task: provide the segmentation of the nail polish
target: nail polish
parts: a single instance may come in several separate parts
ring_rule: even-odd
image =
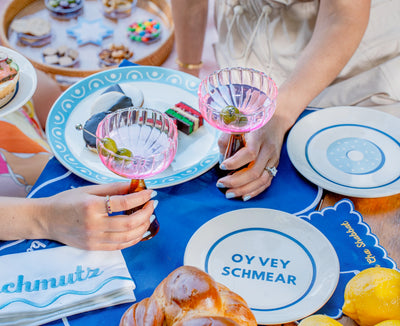
[[[231,199],[235,197],[235,194],[232,192],[228,192],[227,194],[226,192],[226,197],[227,199]]]
[[[219,168],[222,170],[226,171],[227,169],[224,164],[220,164],[222,165],[219,165]]]
[[[155,210],[158,205],[159,201],[158,200],[154,200],[153,207],[154,205],[154,208]]]

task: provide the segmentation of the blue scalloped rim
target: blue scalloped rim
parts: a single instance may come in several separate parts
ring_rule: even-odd
[[[94,171],[89,167],[81,163],[73,154],[66,145],[65,125],[74,108],[87,96],[101,89],[116,83],[132,82],[139,81],[154,82],[158,84],[164,84],[178,87],[197,97],[197,92],[200,81],[197,78],[181,72],[165,68],[146,66],[136,66],[132,67],[123,67],[102,71],[86,78],[73,85],[65,92],[60,97],[53,106],[50,112],[47,120],[46,131],[48,140],[51,148],[57,159],[67,168],[79,176],[89,181],[96,183],[107,183],[121,181],[121,178],[115,177],[109,177]],[[218,162],[219,156],[217,137],[215,137],[212,147],[213,151],[207,156],[194,165],[173,175],[160,178],[153,178],[145,181],[149,188],[155,188],[166,187],[190,180],[206,172],[210,169]]]
[[[309,222],[323,233],[328,239],[336,250],[340,266],[340,275],[338,284],[334,293],[331,298],[318,313],[325,314],[333,318],[339,318],[342,314],[342,307],[344,303],[344,293],[345,287],[349,280],[362,270],[372,267],[379,266],[398,270],[395,261],[389,257],[386,250],[379,244],[379,240],[376,235],[372,233],[369,225],[363,221],[362,215],[354,209],[353,203],[348,199],[343,199],[337,203],[332,207],[325,208],[321,211],[312,212],[307,216],[300,216]]]

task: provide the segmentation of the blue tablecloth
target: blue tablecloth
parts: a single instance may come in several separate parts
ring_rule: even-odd
[[[354,211],[351,202],[345,201],[336,207],[319,212],[314,212],[322,196],[322,189],[305,180],[295,169],[289,159],[285,144],[280,158],[279,171],[268,190],[247,202],[239,200],[227,200],[215,185],[218,178],[215,168],[188,182],[157,190],[159,203],[155,213],[160,223],[160,230],[156,237],[133,246],[122,251],[129,270],[136,285],[135,293],[137,300],[150,296],[157,285],[173,270],[183,264],[184,251],[189,240],[198,228],[211,219],[223,213],[237,209],[254,207],[276,209],[296,215],[310,222],[326,235],[338,253],[341,269],[341,275],[338,287],[333,297],[321,311],[336,317],[340,316],[344,286],[352,274],[347,271],[359,270],[369,267],[372,261],[366,261],[364,252],[359,252],[353,240],[342,227],[342,219],[350,220],[363,240],[369,247],[370,253],[380,265],[395,268],[395,264],[386,254],[385,250],[379,246],[377,238],[371,234],[368,225],[362,222],[362,217]],[[71,188],[89,185],[90,183],[69,171],[54,158],[49,162],[29,195],[31,198],[47,197]],[[117,325],[122,315],[130,304],[116,306],[72,316],[53,322],[47,325]],[[62,245],[53,241],[35,240],[12,241],[0,243],[0,255],[43,249]],[[330,223],[336,215],[336,223]],[[326,216],[331,216],[327,224]]]
[[[269,189],[259,196],[247,202],[239,200],[227,200],[216,187],[217,175],[215,168],[195,179],[181,184],[157,190],[159,203],[156,212],[161,228],[155,238],[138,244],[122,251],[129,270],[136,284],[135,294],[138,300],[150,296],[157,285],[173,270],[183,264],[184,251],[189,240],[198,228],[211,219],[223,213],[237,209],[255,207],[276,209],[297,215],[316,226],[332,243],[339,257],[341,272],[339,283],[334,295],[320,312],[336,317],[340,317],[345,283],[359,270],[378,264],[392,268],[396,267],[394,261],[387,257],[386,251],[380,246],[378,240],[370,231],[368,225],[363,222],[361,215],[355,212],[351,202],[346,200],[335,207],[319,212],[314,210],[321,198],[322,190],[306,180],[295,170],[290,161],[285,146],[282,152],[278,175],[274,179]],[[34,198],[50,196],[65,190],[91,184],[68,171],[54,157],[49,162],[29,195]],[[67,321],[71,326],[86,325],[116,325],[129,304],[124,304],[68,317]],[[47,240],[25,240],[4,242],[0,244],[0,254],[37,250],[58,246],[61,244]],[[368,261],[364,252],[355,245],[354,239],[343,226],[343,220],[350,223],[370,251],[370,257],[374,257],[375,261]],[[52,322],[47,325],[65,325],[65,319]]]

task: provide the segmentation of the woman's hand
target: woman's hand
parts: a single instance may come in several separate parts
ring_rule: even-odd
[[[220,167],[227,170],[235,170],[249,163],[247,167],[240,170],[231,175],[226,176],[218,180],[217,186],[221,188],[230,188],[226,193],[227,198],[241,197],[245,201],[246,201],[258,195],[270,186],[273,177],[271,173],[266,170],[267,167],[271,168],[273,167],[277,168],[284,137],[287,129],[283,125],[278,117],[273,117],[266,125],[259,129],[250,133],[246,134],[246,146],[241,149],[233,156],[220,163]],[[229,137],[227,134],[223,134],[219,140],[220,153],[224,153]]]
[[[43,238],[52,239],[74,247],[90,250],[119,250],[133,245],[142,240],[143,234],[148,230],[152,214],[157,202],[152,201],[148,202],[156,193],[151,190],[146,190],[136,193],[125,195],[129,187],[129,183],[112,183],[114,184],[88,186],[65,191],[49,198],[45,198],[43,206],[44,217],[42,227],[44,231]],[[145,204],[143,208],[130,215],[124,215],[108,216],[106,202],[106,195],[109,195],[110,208],[114,212],[124,211]]]

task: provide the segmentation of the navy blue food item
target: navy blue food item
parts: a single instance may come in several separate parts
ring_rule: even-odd
[[[134,103],[130,97],[126,96],[123,90],[119,84],[113,84],[101,93],[101,94],[94,102],[91,109],[91,117],[85,122],[84,127],[83,134],[83,138],[87,147],[91,150],[96,152],[96,138],[92,135],[95,135],[97,130],[98,124],[109,114],[117,110],[133,106]],[[140,95],[142,96],[141,92],[138,90],[140,92],[136,98],[137,103],[139,97],[139,102],[143,103],[143,99],[140,99]]]

